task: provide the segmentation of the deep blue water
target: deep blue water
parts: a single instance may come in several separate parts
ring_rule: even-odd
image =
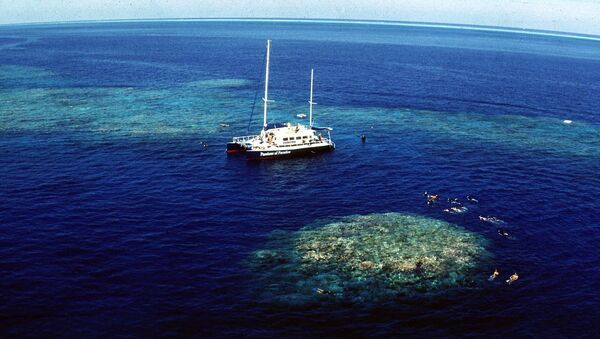
[[[416,27],[389,27],[369,25],[298,23],[140,22],[0,27],[0,336],[71,336],[75,337],[138,336],[388,336],[392,335],[481,336],[595,336],[600,318],[600,259],[597,245],[600,239],[600,42],[523,34]],[[414,213],[449,221],[487,237],[494,262],[481,271],[519,271],[520,278],[516,284],[484,283],[455,291],[380,304],[279,305],[257,299],[248,257],[263,246],[274,229],[293,231],[322,218],[390,211]],[[245,134],[256,87],[260,86],[265,40],[273,39],[270,97],[274,99],[272,119],[291,119],[306,106],[310,67],[316,71],[316,118],[321,124],[333,126],[337,150],[323,156],[253,164],[222,152],[229,137]],[[445,196],[477,195],[481,202],[466,215],[454,216],[424,205],[422,191],[435,191]],[[477,219],[483,213],[503,217],[515,239],[501,238],[494,227]],[[254,114],[252,132],[260,128],[260,117]],[[361,144],[359,134],[367,133],[367,143]],[[219,128],[219,122],[230,122],[231,128]]]

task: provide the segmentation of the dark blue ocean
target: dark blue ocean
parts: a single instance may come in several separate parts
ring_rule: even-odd
[[[323,23],[225,22],[126,22],[0,26],[0,337],[242,337],[395,336],[562,337],[597,336],[600,324],[600,40],[463,29]],[[320,219],[385,212],[408,213],[447,221],[485,237],[492,259],[479,268],[481,279],[471,286],[381,302],[349,303],[276,303],[261,297],[249,257],[267,244],[275,230],[293,232]],[[313,157],[255,163],[224,153],[226,141],[235,136],[258,132],[262,123],[260,97],[250,120],[256,90],[262,85],[266,39],[272,39],[269,121],[296,121],[295,114],[307,111],[310,68],[315,68],[315,118],[319,125],[332,127],[336,151]],[[452,215],[424,203],[423,191],[437,192],[444,197],[478,196],[480,202],[463,215]],[[511,238],[500,237],[495,226],[478,220],[479,214],[502,217]],[[503,277],[518,271],[520,280],[510,285],[485,279],[497,267]]]

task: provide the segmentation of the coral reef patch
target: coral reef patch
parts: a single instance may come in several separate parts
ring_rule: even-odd
[[[286,303],[307,303],[324,298],[347,301],[355,303],[390,300],[462,286],[474,285],[473,273],[481,261],[492,256],[485,248],[487,242],[482,236],[441,220],[410,214],[384,213],[382,214],[356,215],[307,226],[296,232],[285,233],[279,232],[275,233],[265,249],[254,252],[250,261],[257,278],[257,291],[263,300]]]

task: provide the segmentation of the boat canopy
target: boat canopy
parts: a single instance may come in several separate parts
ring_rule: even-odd
[[[287,127],[287,124],[285,123],[270,123],[266,125],[265,130],[280,128]]]

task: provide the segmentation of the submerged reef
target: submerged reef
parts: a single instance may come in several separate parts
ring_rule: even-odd
[[[267,248],[253,253],[251,263],[258,281],[255,285],[262,300],[275,302],[303,304],[324,298],[357,303],[363,302],[392,300],[459,286],[470,286],[474,282],[473,273],[481,260],[491,257],[485,248],[486,240],[480,235],[443,221],[411,214],[385,213],[377,214],[348,216],[331,222],[310,225],[292,233],[275,232]]]

